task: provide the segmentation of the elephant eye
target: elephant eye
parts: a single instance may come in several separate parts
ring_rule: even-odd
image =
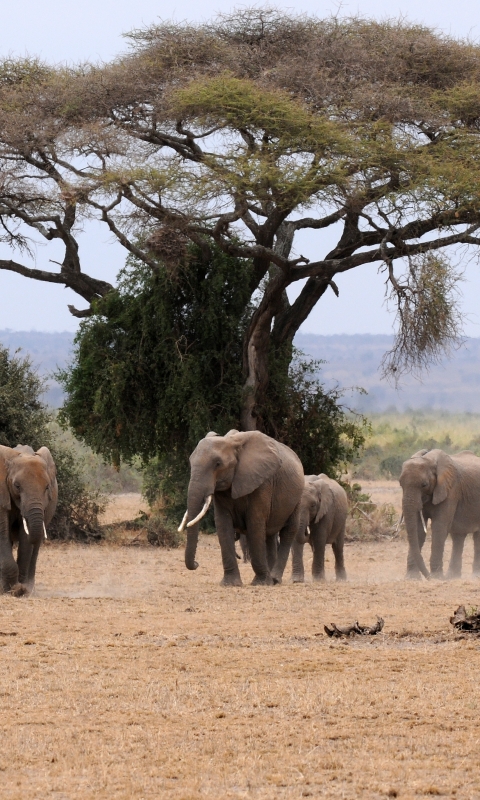
[[[16,481],[15,480],[14,485],[15,489],[20,490],[20,484]]]
[[[423,481],[421,485],[422,485],[423,489],[424,488],[428,486],[428,481]]]

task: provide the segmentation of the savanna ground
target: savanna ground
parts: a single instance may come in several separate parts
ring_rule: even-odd
[[[437,795],[460,798],[480,798],[478,755],[480,751],[479,709],[480,640],[455,639],[448,619],[458,604],[480,605],[480,583],[471,580],[472,542],[467,543],[463,580],[446,583],[404,582],[406,542],[352,543],[345,548],[349,583],[332,583],[333,557],[328,555],[328,584],[250,587],[251,566],[241,564],[244,588],[221,589],[220,555],[216,537],[203,535],[199,547],[200,568],[193,574],[184,569],[182,550],[106,545],[79,546],[48,543],[40,554],[36,595],[30,599],[0,598],[1,709],[0,792],[2,798],[172,798],[186,800],[201,798],[415,798]],[[385,619],[384,632],[376,637],[330,641],[323,632],[324,623],[375,622],[377,613]],[[130,495],[108,511],[111,521],[137,512],[139,495]],[[395,494],[394,485],[384,485],[384,494]]]

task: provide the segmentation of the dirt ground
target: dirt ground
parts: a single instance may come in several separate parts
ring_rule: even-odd
[[[448,582],[404,582],[406,542],[350,544],[346,547],[347,584],[332,582],[333,562],[329,553],[327,585],[291,585],[288,564],[283,586],[251,587],[251,566],[241,564],[244,588],[222,589],[220,555],[216,537],[202,537],[198,550],[199,569],[191,574],[183,567],[183,551],[97,545],[88,546],[47,544],[40,552],[36,595],[28,599],[0,596],[0,693],[1,699],[0,796],[4,799],[43,798],[65,799],[158,798],[193,800],[208,798],[250,798],[257,800],[284,798],[423,798],[434,795],[459,798],[480,798],[479,752],[480,640],[456,639],[448,621],[457,605],[480,606],[480,583],[471,579],[472,541],[467,541],[463,580]],[[379,636],[352,640],[328,640],[323,631],[324,623],[375,622],[377,614],[385,618],[385,629]]]

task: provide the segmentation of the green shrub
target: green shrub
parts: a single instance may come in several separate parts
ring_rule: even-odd
[[[10,447],[22,444],[30,445],[35,451],[44,445],[50,449],[56,465],[59,490],[59,499],[55,515],[49,527],[50,538],[87,540],[101,537],[97,516],[104,506],[102,495],[96,490],[88,488],[82,461],[78,454],[62,440],[53,415],[41,401],[44,384],[33,368],[29,358],[19,356],[18,351],[12,356],[8,350],[0,345],[0,443]]]

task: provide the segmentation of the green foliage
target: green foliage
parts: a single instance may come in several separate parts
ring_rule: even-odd
[[[425,411],[423,412],[408,412],[401,414],[394,412],[374,415],[371,419],[371,432],[366,441],[363,453],[354,460],[352,472],[355,479],[399,479],[403,462],[418,450],[439,448],[448,453],[454,453],[466,448],[480,456],[480,414],[451,414],[444,412]]]
[[[133,492],[138,493],[142,491],[143,474],[137,459],[130,465],[122,461],[119,467],[115,467],[107,462],[99,455],[93,452],[91,448],[78,440],[73,434],[70,428],[61,427],[55,419],[50,425],[55,441],[73,453],[75,460],[82,464],[82,471],[87,488],[92,491],[98,491],[103,494],[117,494]]]
[[[56,465],[59,490],[59,499],[55,515],[49,527],[49,535],[53,538],[75,538],[86,539],[99,537],[97,516],[102,507],[102,499],[98,492],[87,489],[82,462],[72,448],[68,446],[58,437],[53,417],[41,401],[44,384],[34,370],[28,358],[22,358],[17,354],[10,356],[8,350],[0,345],[0,443],[13,448],[18,444],[30,445],[36,450],[43,446],[49,447]]]
[[[248,284],[251,262],[228,256],[214,249],[207,258],[197,246],[189,249],[177,269],[160,262],[154,272],[132,259],[120,276],[119,288],[96,304],[96,314],[82,324],[76,339],[75,362],[59,376],[68,395],[60,416],[84,442],[115,464],[139,456],[144,464],[144,494],[152,506],[161,494],[167,516],[183,515],[189,473],[188,456],[209,429],[222,434],[239,426],[243,388],[242,349],[245,328],[251,313]],[[272,359],[268,400],[258,424],[261,430],[292,447],[301,458],[307,472],[339,474],[363,445],[367,424],[363,417],[354,417],[338,403],[343,393],[339,390],[325,391],[315,376],[318,362],[303,362],[298,353],[289,371],[291,349],[285,348]]]
[[[0,345],[0,445],[15,446],[20,443],[32,446],[35,450],[45,444],[43,437],[49,418],[47,410],[40,400],[41,395],[44,389],[44,384],[42,380],[33,369],[29,358],[21,358],[17,351],[14,356],[10,356],[9,351]]]
[[[347,463],[357,456],[363,446],[369,427],[366,418],[358,414],[353,414],[339,402],[345,393],[339,388],[325,390],[317,376],[322,362],[316,360],[304,361],[301,352],[293,349],[293,359],[289,365],[291,348],[284,348],[282,352],[274,354],[271,360],[268,399],[264,409],[263,428],[267,434],[291,447],[300,457],[306,474],[318,474],[322,472],[333,478],[338,477],[345,471]]]
[[[155,272],[132,259],[120,276],[119,287],[96,305],[96,315],[82,323],[76,339],[75,363],[59,376],[68,395],[60,416],[83,441],[115,464],[139,456],[144,464],[155,458],[147,477],[147,496],[152,499],[149,474],[160,475],[161,488],[175,506],[178,492],[184,497],[189,454],[209,429],[224,433],[238,424],[241,404],[243,335],[249,316],[249,288],[250,262],[230,257],[211,249],[208,256],[197,246],[191,248],[182,264],[175,269],[160,264]]]

